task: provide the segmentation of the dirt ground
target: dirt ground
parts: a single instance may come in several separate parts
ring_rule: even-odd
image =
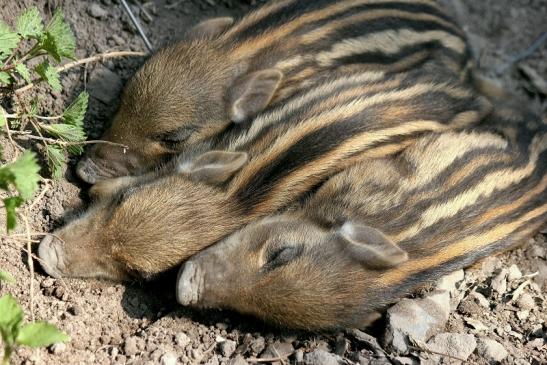
[[[376,337],[383,348],[353,332],[322,334],[294,333],[271,328],[253,319],[221,311],[198,312],[180,308],[174,298],[174,277],[168,274],[155,282],[124,285],[95,280],[51,279],[38,269],[33,279],[34,287],[33,304],[29,291],[30,278],[26,256],[16,244],[3,240],[1,246],[0,269],[11,273],[17,280],[16,284],[0,286],[0,295],[9,292],[16,296],[28,315],[33,310],[37,319],[44,319],[56,324],[71,336],[70,343],[41,350],[20,349],[14,356],[13,364],[175,364],[196,363],[241,365],[258,358],[266,359],[288,354],[291,363],[304,361],[316,364],[410,364],[461,363],[453,358],[441,357],[426,351],[414,350],[403,356],[392,353],[384,343],[385,319],[366,331]],[[466,270],[452,295],[450,316],[445,329],[447,333],[468,334],[477,339],[486,338],[496,340],[507,352],[502,364],[547,364],[547,245],[545,232],[537,235],[522,248],[486,261]],[[526,98],[535,109],[547,117],[547,42],[520,64],[504,69],[504,65],[530,45],[543,32],[547,31],[547,0],[442,0],[467,32],[482,73],[499,80],[507,89]],[[87,1],[69,0],[5,0],[0,8],[0,18],[10,23],[21,9],[34,4],[48,17],[56,6],[61,6],[78,39],[78,58],[112,50],[145,50],[144,46],[116,0]],[[85,88],[92,94],[86,124],[90,139],[99,137],[115,110],[122,85],[142,61],[137,58],[112,60],[70,71],[63,76],[64,92],[47,94],[40,103],[43,114],[59,112],[64,104]],[[239,16],[253,6],[254,0],[158,0],[133,6],[155,47],[175,40],[192,24],[203,18],[227,14]],[[60,226],[66,213],[86,205],[85,185],[75,177],[71,160],[63,180],[47,184],[47,191],[30,212],[32,232],[48,231]],[[476,364],[488,363],[479,347],[467,359],[467,363]],[[7,159],[10,155],[10,145],[0,139]],[[4,226],[4,216],[0,216],[0,225]]]

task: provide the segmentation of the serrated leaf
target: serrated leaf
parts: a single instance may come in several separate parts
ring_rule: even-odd
[[[0,331],[5,342],[10,345],[14,342],[20,325],[23,319],[23,313],[21,308],[15,299],[9,294],[0,297]]]
[[[19,63],[15,68],[16,70],[23,79],[29,83],[32,82],[31,78],[30,73],[26,65],[22,63]]]
[[[27,37],[38,38],[43,35],[44,28],[40,14],[36,7],[31,7],[22,13],[18,18],[16,24],[16,29],[19,34],[23,37]]]
[[[45,347],[55,343],[66,342],[70,340],[69,336],[57,329],[54,325],[44,322],[35,322],[26,324],[21,327],[16,338],[16,343],[32,347]]]
[[[79,142],[84,141],[86,137],[83,128],[77,126],[61,123],[56,124],[43,124],[42,126],[49,134],[53,136],[61,139],[65,141],[74,142]]]
[[[15,280],[11,274],[7,272],[1,271],[0,272],[0,282],[11,283],[15,283]]]
[[[21,206],[24,201],[21,197],[17,196],[15,197],[11,197],[3,199],[4,204],[6,211],[6,218],[7,230],[8,232],[12,230],[16,227],[17,223],[17,209]]]
[[[45,33],[41,41],[41,47],[46,51],[59,63],[63,57],[74,59],[75,57],[74,51],[76,46],[74,34],[66,22],[63,15],[58,9],[45,29]]]
[[[62,89],[58,72],[53,66],[52,67],[46,59],[36,67],[35,70],[43,80],[45,80],[51,87],[55,91],[61,91]]]
[[[20,36],[16,33],[12,31],[10,27],[2,21],[0,21],[0,54],[9,54],[15,48],[16,48],[20,40]]]
[[[6,85],[10,85],[12,83],[12,79],[9,73],[5,72],[1,71],[3,72],[0,72],[0,84]]]
[[[62,170],[63,166],[66,161],[66,158],[63,150],[59,146],[55,145],[48,145],[46,149],[46,153],[48,161],[48,165],[52,176],[56,181],[62,177]]]
[[[64,112],[62,116],[65,123],[79,127],[83,127],[83,121],[87,110],[89,94],[85,90],[78,95],[78,96],[68,108]]]
[[[40,177],[38,173],[40,168],[37,162],[35,153],[30,151],[25,151],[19,159],[12,163],[0,167],[0,188],[6,189],[6,183],[12,183],[19,193],[22,199],[26,200],[31,197],[37,188]]]

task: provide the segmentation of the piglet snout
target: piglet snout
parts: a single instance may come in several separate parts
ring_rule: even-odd
[[[188,262],[184,263],[180,270],[178,275],[176,292],[177,300],[181,305],[197,305],[203,286],[203,274],[199,264],[189,260]]]
[[[47,235],[41,240],[38,250],[38,255],[40,259],[40,263],[45,272],[49,275],[55,278],[60,278],[62,274],[60,267],[62,264],[61,254],[62,255],[61,241],[53,236]]]

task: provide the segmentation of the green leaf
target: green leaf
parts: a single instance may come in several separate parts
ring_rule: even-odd
[[[81,127],[62,123],[56,124],[45,124],[41,125],[49,134],[53,136],[61,139],[65,141],[73,142],[77,142],[84,141],[86,137],[85,133]]]
[[[19,63],[15,68],[18,73],[23,77],[23,79],[29,83],[33,82],[32,81],[31,78],[30,73],[26,65],[22,63]]]
[[[0,106],[0,127],[4,127],[4,126],[7,122],[6,113],[4,109]]]
[[[12,230],[16,227],[17,221],[17,214],[16,209],[20,207],[24,201],[21,197],[17,196],[15,197],[10,197],[3,199],[4,204],[6,211],[6,223],[8,232]]]
[[[32,323],[26,324],[21,327],[16,338],[16,343],[32,347],[45,347],[56,343],[69,341],[70,337],[56,328],[54,325],[44,322],[34,322]]]
[[[11,274],[7,272],[1,271],[0,272],[0,282],[11,283],[15,283],[15,280]]]
[[[58,10],[57,10],[50,22],[46,27],[44,36],[41,41],[41,48],[48,52],[57,62],[60,62],[63,57],[74,59],[75,57],[74,51],[76,46],[74,34],[64,19],[63,14]]]
[[[23,313],[21,308],[15,299],[9,294],[0,297],[0,331],[2,334],[3,339],[9,346],[13,343],[16,337],[21,323],[23,319]]]
[[[38,38],[43,35],[44,28],[40,14],[36,7],[31,7],[22,13],[18,18],[16,24],[16,29],[19,34],[23,37],[27,37]]]
[[[44,80],[50,85],[53,90],[61,92],[62,88],[57,70],[53,66],[52,67],[46,59],[36,67],[35,70],[40,76]]]
[[[38,173],[40,168],[37,162],[35,153],[30,151],[25,151],[19,159],[12,163],[0,167],[0,188],[7,190],[6,185],[8,183],[13,183],[18,191],[22,199],[26,200],[31,197],[37,188],[40,177]]]
[[[87,110],[89,94],[85,90],[78,95],[78,96],[68,108],[64,112],[62,116],[65,123],[79,127],[83,127],[83,122],[86,111]]]
[[[52,176],[56,181],[62,177],[62,170],[63,166],[66,161],[66,157],[62,148],[56,145],[48,145],[46,149],[46,153],[48,160],[48,164]]]
[[[10,85],[12,83],[12,79],[9,73],[5,72],[1,71],[3,72],[0,72],[0,84],[6,85]]]
[[[19,35],[11,30],[9,26],[2,21],[0,21],[0,54],[9,54],[15,48],[16,48],[20,40]]]

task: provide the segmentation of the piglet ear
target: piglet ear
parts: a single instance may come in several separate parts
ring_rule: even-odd
[[[264,70],[258,71],[249,74],[242,77],[234,83],[229,91],[228,98],[229,103],[228,108],[228,112],[230,117],[233,122],[239,123],[249,119],[266,108],[270,102],[280,83],[283,76],[282,72],[276,69],[268,69]]]
[[[364,266],[373,269],[386,269],[394,267],[408,260],[408,254],[400,248],[391,240],[379,230],[369,226],[356,224],[351,222],[346,222],[337,232],[340,240],[347,252]]]
[[[191,39],[204,38],[213,38],[219,35],[228,29],[234,23],[234,19],[231,17],[219,17],[206,20],[199,23],[190,29],[187,34],[187,38]]]
[[[192,180],[203,182],[214,185],[223,183],[228,180],[248,162],[248,154],[244,152],[214,151],[210,151],[200,155],[193,160],[181,163],[178,168],[178,172],[188,174]]]

